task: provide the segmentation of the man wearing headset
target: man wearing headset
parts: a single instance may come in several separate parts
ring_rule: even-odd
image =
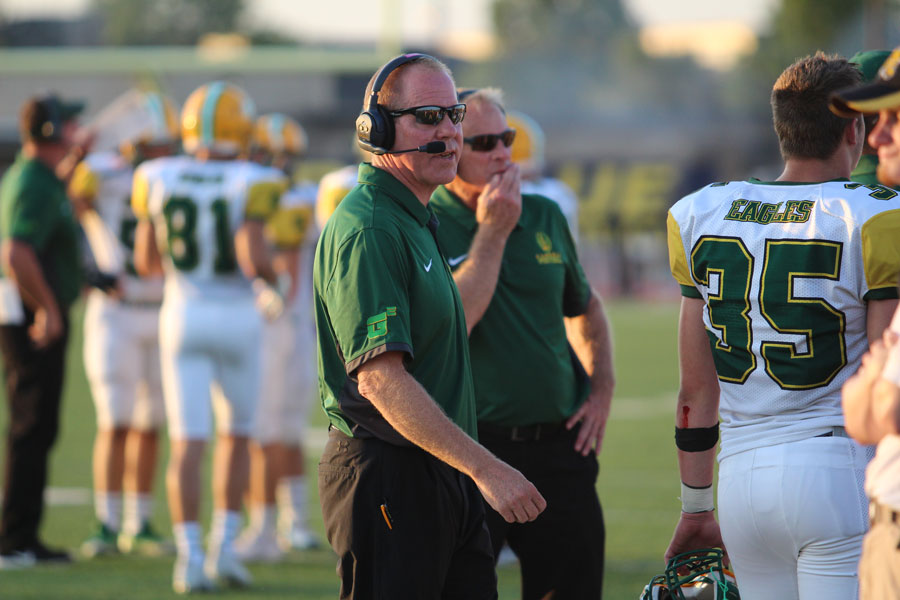
[[[77,225],[64,181],[71,172],[69,165],[84,157],[84,149],[73,144],[77,130],[76,118],[83,108],[81,103],[66,103],[53,94],[27,100],[20,111],[20,131],[23,147],[16,160],[0,182],[0,264],[2,268],[0,343],[10,415],[0,529],[0,569],[28,567],[41,562],[69,562],[69,554],[45,547],[38,538],[47,473],[48,454],[56,438],[63,379],[69,309],[80,293],[82,282]]]
[[[372,163],[361,164],[358,184],[338,206],[322,232],[314,265],[315,306],[318,332],[319,386],[324,408],[330,420],[329,438],[319,464],[319,487],[327,538],[337,553],[342,598],[393,598],[496,599],[498,592],[481,496],[508,521],[524,522],[535,519],[547,504],[532,484],[476,442],[474,394],[462,302],[434,236],[437,222],[427,202],[437,187],[454,179],[461,150],[464,105],[459,104],[452,76],[446,66],[428,55],[403,55],[386,64],[370,81],[363,113],[356,122],[360,146],[374,154]]]

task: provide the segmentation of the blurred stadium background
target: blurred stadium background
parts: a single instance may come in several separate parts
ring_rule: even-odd
[[[709,182],[752,176],[770,180],[780,172],[780,159],[771,126],[768,99],[771,84],[787,63],[819,49],[849,56],[861,49],[889,49],[900,43],[900,0],[744,0],[732,3],[707,0],[427,0],[87,0],[0,0],[0,173],[11,163],[18,148],[17,111],[28,95],[50,90],[88,102],[87,119],[132,86],[153,84],[181,102],[196,85],[221,77],[243,86],[255,100],[260,113],[280,111],[299,119],[309,134],[311,148],[296,177],[310,180],[355,160],[352,126],[368,76],[385,60],[403,50],[424,50],[446,59],[462,86],[498,85],[506,91],[508,106],[529,114],[545,128],[547,171],[570,185],[579,197],[579,249],[592,282],[608,300],[615,333],[618,384],[612,420],[601,460],[600,488],[608,522],[607,598],[635,598],[644,582],[663,565],[661,557],[677,515],[677,481],[669,415],[677,387],[675,340],[677,288],[669,277],[665,251],[665,212],[678,197]],[[93,412],[80,359],[80,335],[71,344],[62,438],[54,455],[52,503],[45,525],[46,539],[74,548],[88,532],[90,521],[90,446],[94,431]],[[155,598],[169,595],[169,562],[111,559],[55,570],[0,574],[1,598]],[[293,556],[297,568],[257,568],[258,590],[240,597],[333,598],[338,587],[329,550]],[[501,571],[501,598],[517,598],[515,567]],[[317,410],[309,449],[321,443],[324,419]]]

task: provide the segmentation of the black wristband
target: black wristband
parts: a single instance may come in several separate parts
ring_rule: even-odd
[[[714,448],[719,438],[719,424],[704,428],[675,428],[675,437],[676,447],[680,450],[687,452],[702,452]]]

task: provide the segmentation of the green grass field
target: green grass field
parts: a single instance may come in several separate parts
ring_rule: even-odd
[[[637,598],[643,585],[663,568],[662,556],[679,513],[679,489],[672,428],[677,379],[676,342],[677,304],[650,304],[630,301],[608,303],[607,311],[613,324],[617,379],[616,397],[600,460],[601,467],[598,487],[607,525],[605,598],[616,600]],[[64,491],[81,490],[86,502],[76,493],[64,493],[47,508],[42,535],[48,543],[75,549],[93,527],[93,510],[89,503],[91,445],[94,432],[94,412],[82,367],[79,314],[75,316],[70,350],[61,433],[52,457],[51,485]],[[0,597],[4,599],[153,599],[175,597],[171,590],[171,559],[144,559],[116,556],[59,567],[45,567],[15,572],[0,572]],[[335,573],[335,557],[329,549],[293,554],[286,563],[272,566],[250,565],[256,581],[252,589],[222,592],[224,596],[246,599],[336,599],[339,584]],[[500,599],[511,600],[519,597],[518,567],[500,569]],[[170,532],[162,485],[163,459],[159,465],[156,526],[162,531]],[[308,468],[313,482],[319,447],[309,446]],[[324,417],[317,409],[312,419],[312,428],[324,430]],[[312,516],[321,534],[321,519],[316,501]],[[6,408],[0,410],[0,428],[6,433]]]

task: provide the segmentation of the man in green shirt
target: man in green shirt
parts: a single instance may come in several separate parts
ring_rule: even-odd
[[[532,523],[510,523],[490,508],[486,518],[496,554],[506,540],[522,562],[522,598],[589,599],[601,596],[605,537],[602,513],[595,487],[598,454],[609,412],[614,382],[608,326],[599,297],[592,290],[579,263],[567,222],[558,206],[546,197],[520,194],[518,168],[511,162],[511,145],[516,133],[508,128],[500,90],[486,88],[459,94],[468,106],[463,150],[456,179],[434,193],[430,202],[441,224],[437,237],[453,271],[465,309],[476,394],[479,440],[491,451],[524,474],[547,500],[547,509]]]
[[[81,104],[66,103],[53,94],[28,100],[21,110],[20,131],[24,147],[0,183],[0,262],[3,272],[3,317],[0,326],[0,350],[3,356],[7,400],[10,412],[2,509],[0,516],[0,568],[28,567],[38,562],[68,562],[67,553],[48,548],[37,539],[42,513],[48,454],[56,438],[68,331],[68,311],[79,294],[82,282],[77,226],[71,205],[66,195],[64,170],[84,150],[73,145]]]
[[[317,318],[320,395],[332,426],[319,466],[319,487],[327,538],[339,556],[340,598],[437,598],[466,600],[497,598],[496,580],[481,496],[509,521],[532,521],[544,508],[546,503],[531,483],[476,442],[475,404],[462,303],[434,235],[437,223],[427,203],[437,186],[454,179],[462,141],[461,123],[466,107],[459,105],[451,73],[442,63],[424,54],[401,55],[381,68],[369,83],[364,111],[356,123],[360,145],[374,153],[372,163],[359,166],[359,183],[338,206],[321,235],[314,266],[315,309]]]

